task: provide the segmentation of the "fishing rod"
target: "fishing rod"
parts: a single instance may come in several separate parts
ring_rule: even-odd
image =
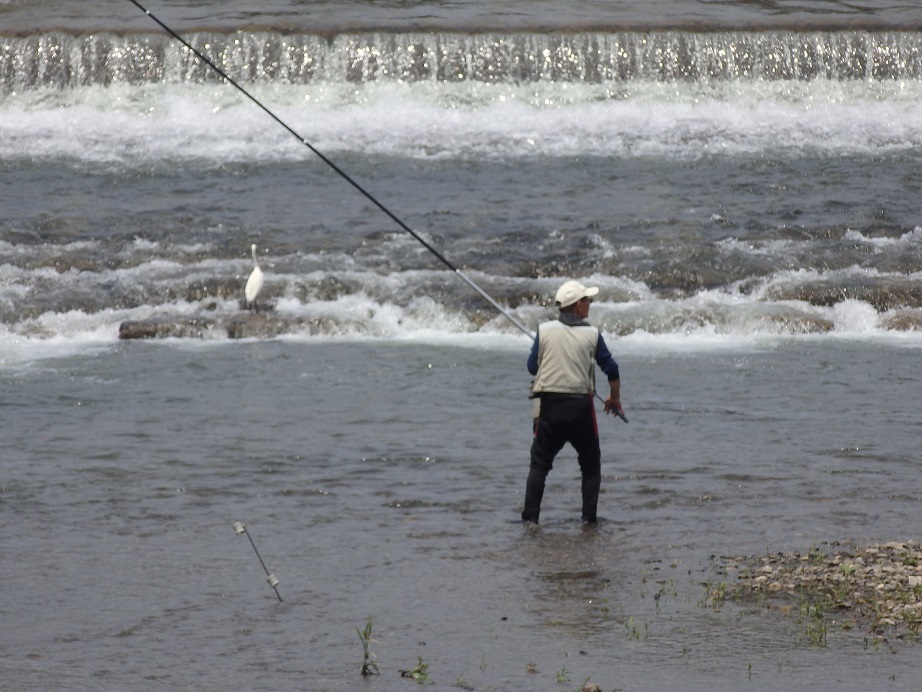
[[[362,195],[431,253],[521,331],[535,340],[538,336],[497,302],[469,276],[451,262],[440,252],[398,217],[394,213],[334,162],[326,156],[258,99],[232,78],[211,60],[144,7],[136,0],[128,0],[157,24],[173,38],[179,42],[205,64],[257,106],[307,148]],[[618,413],[619,417],[628,422],[623,413]],[[596,397],[603,401],[598,393]]]
[[[419,242],[440,261],[457,275],[520,330],[534,339],[535,334],[498,303],[483,289],[466,274],[450,262],[447,258],[404,222],[367,190],[290,126],[259,100],[228,75],[210,59],[198,50],[143,6],[136,0],[128,0],[153,20],[172,37],[178,41],[204,63],[261,109],[347,182],[406,232]]]

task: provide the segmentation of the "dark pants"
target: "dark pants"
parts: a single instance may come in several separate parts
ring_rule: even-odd
[[[568,441],[574,447],[582,474],[582,517],[584,521],[595,522],[597,518],[597,507],[601,481],[601,458],[594,404],[591,395],[581,396],[545,394],[542,398],[539,417],[535,425],[535,430],[522,519],[537,523],[545,487],[546,478],[552,467],[554,459]]]

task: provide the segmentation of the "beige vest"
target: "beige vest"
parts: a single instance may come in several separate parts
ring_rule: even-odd
[[[592,326],[568,326],[555,320],[540,324],[538,332],[538,373],[532,385],[532,394],[556,393],[582,394],[595,392],[595,357],[600,330]]]

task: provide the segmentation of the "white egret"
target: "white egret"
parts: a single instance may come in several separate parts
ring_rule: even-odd
[[[247,309],[253,308],[258,313],[258,308],[256,303],[256,299],[262,288],[264,280],[263,273],[258,263],[256,256],[256,244],[251,244],[251,250],[253,258],[254,266],[245,286],[245,296]]]

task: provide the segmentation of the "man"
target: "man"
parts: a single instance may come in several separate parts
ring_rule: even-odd
[[[598,287],[587,287],[572,279],[561,285],[554,298],[559,310],[558,319],[541,324],[527,363],[529,372],[535,376],[531,394],[539,399],[539,412],[534,425],[534,434],[522,521],[537,524],[547,476],[556,456],[568,441],[576,450],[582,476],[582,520],[594,524],[597,520],[597,507],[601,481],[601,458],[594,404],[595,386],[594,364],[598,364],[608,378],[610,393],[604,404],[604,412],[622,415],[619,369],[604,341],[599,330],[586,322],[592,297],[598,293]]]

